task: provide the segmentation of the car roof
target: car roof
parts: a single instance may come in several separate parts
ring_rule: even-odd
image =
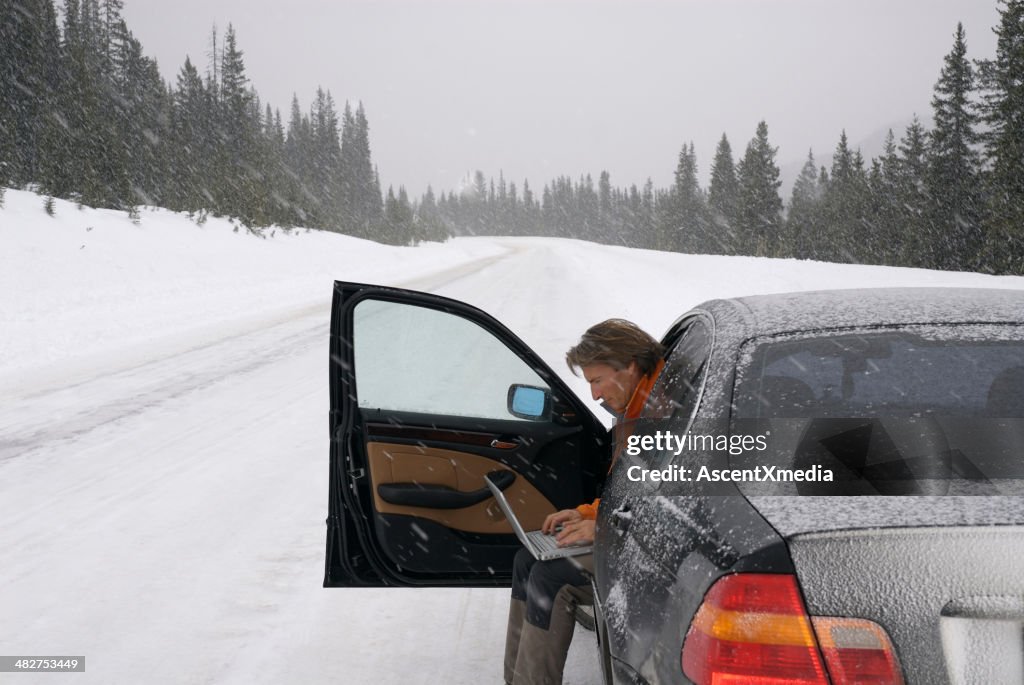
[[[1024,322],[1024,290],[980,288],[923,288],[875,288],[797,292],[751,296],[711,301],[697,307],[713,315],[719,333],[728,337],[744,339],[757,336],[828,329],[924,324],[988,323],[1003,324]]]

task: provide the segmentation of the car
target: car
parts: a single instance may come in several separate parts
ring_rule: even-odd
[[[335,283],[330,342],[330,457],[325,586],[508,586],[518,543],[484,485],[484,475],[499,473],[507,496],[527,527],[537,527],[547,513],[601,496],[594,549],[594,616],[604,678],[608,683],[910,684],[1024,682],[1024,578],[1020,561],[1024,556],[1024,292],[994,289],[892,288],[789,293],[710,301],[684,314],[665,332],[666,363],[643,414],[614,455],[606,427],[559,377],[510,330],[476,307],[435,295],[372,285]]]

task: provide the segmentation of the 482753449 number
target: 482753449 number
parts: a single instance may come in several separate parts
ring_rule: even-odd
[[[84,672],[85,658],[78,656],[44,657],[32,656],[0,656],[0,672]]]

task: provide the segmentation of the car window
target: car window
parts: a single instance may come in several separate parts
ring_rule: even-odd
[[[427,307],[381,300],[369,299],[356,304],[353,313],[353,341],[358,403],[360,408],[512,420],[516,419],[507,409],[509,386],[518,383],[549,390],[548,386],[530,366],[486,329],[463,317]]]
[[[711,349],[711,335],[707,324],[701,319],[694,319],[667,354],[665,367],[659,377],[651,394],[651,398],[642,414],[643,418],[660,419],[672,419],[674,423],[688,423],[698,405],[704,371]]]
[[[795,336],[751,341],[742,355],[734,392],[732,433],[766,436],[767,449],[735,455],[730,462],[741,468],[769,465],[800,470],[828,468],[836,480],[848,484],[842,494],[992,494],[1019,487],[1024,453],[1024,328],[1016,326],[966,325],[890,329]],[[803,485],[797,492],[832,492],[832,486]]]
[[[913,416],[927,415],[1024,417],[1024,385],[1014,385],[1015,377],[1024,383],[1024,341],[956,337],[954,330],[938,330],[931,334],[903,330],[827,335],[757,343],[749,364],[741,373],[737,382],[735,409],[739,417]],[[1007,327],[1003,336],[1016,330]]]

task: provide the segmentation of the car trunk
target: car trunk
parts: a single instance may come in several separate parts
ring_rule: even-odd
[[[1024,681],[1024,581],[1024,497],[898,497],[886,498],[752,497],[755,506],[785,538],[811,615],[870,619],[882,626],[891,638],[908,684],[1018,685]]]

